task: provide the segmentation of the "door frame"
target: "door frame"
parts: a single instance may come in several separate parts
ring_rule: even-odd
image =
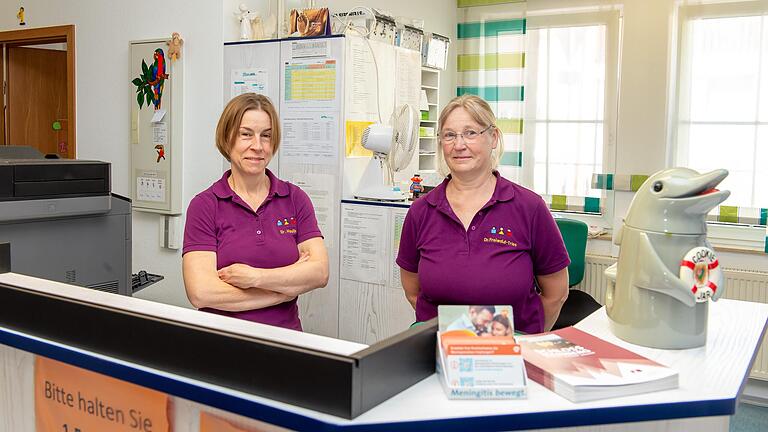
[[[72,152],[76,158],[77,153],[76,138],[76,132],[75,65],[75,25],[63,25],[39,28],[5,31],[0,31],[0,45],[7,45],[20,46],[53,43],[66,43],[67,97],[67,144],[72,148]],[[0,76],[7,76],[7,64],[4,64],[5,71]],[[4,126],[8,127],[7,121]]]

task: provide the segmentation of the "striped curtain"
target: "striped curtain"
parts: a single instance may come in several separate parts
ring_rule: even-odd
[[[512,0],[457,0],[458,13],[457,44],[457,95],[474,94],[483,98],[491,105],[498,120],[497,126],[504,132],[505,152],[502,156],[500,169],[505,177],[517,182],[522,181],[522,162],[524,98],[525,37],[526,33],[525,2]]]

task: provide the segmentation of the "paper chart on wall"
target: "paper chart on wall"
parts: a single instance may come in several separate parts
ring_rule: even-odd
[[[330,57],[330,44],[328,39],[312,39],[310,40],[299,40],[291,41],[290,45],[291,57],[293,59],[313,57]]]
[[[162,203],[166,201],[166,185],[164,179],[150,176],[136,176],[136,196],[138,201],[158,202]]]
[[[266,69],[252,68],[247,69],[233,69],[231,73],[231,82],[230,99],[235,97],[241,94],[253,92],[253,93],[268,94],[268,73]]]
[[[287,109],[321,108],[332,111],[339,111],[340,103],[336,89],[337,73],[337,63],[335,59],[311,59],[286,62],[283,67],[284,78],[283,101]]]
[[[300,187],[310,198],[312,202],[319,227],[323,235],[325,244],[327,249],[334,249],[334,240],[336,236],[334,229],[335,213],[333,204],[335,199],[332,191],[336,190],[335,181],[335,176],[331,174],[305,173],[292,172],[285,175],[285,180],[289,181]]]
[[[341,264],[340,277],[345,279],[382,285],[387,284],[390,268],[385,262],[390,254],[386,253],[388,246],[385,235],[388,230],[389,219],[389,208],[365,205],[342,205]]]
[[[339,120],[338,115],[315,112],[286,112],[282,121],[283,135],[280,150],[280,158],[281,164],[308,164],[338,166],[339,126]]]
[[[394,62],[394,46],[374,40],[366,41],[359,37],[351,36],[347,45],[347,57],[348,65],[345,69],[345,77],[348,90],[346,94],[346,111],[348,120],[371,121],[387,123],[393,109],[395,83],[392,79],[395,75]]]
[[[152,143],[153,147],[159,145],[164,146],[168,145],[168,124],[164,122],[158,122],[156,123],[152,123]]]
[[[395,107],[409,103],[417,111],[420,106],[421,78],[421,57],[419,52],[412,50],[399,47],[395,47],[396,61],[396,69],[395,73],[396,81]]]
[[[391,209],[392,215],[392,247],[391,262],[393,266],[392,269],[390,282],[387,286],[398,290],[402,290],[402,285],[400,275],[400,268],[395,261],[399,251],[402,229],[407,212],[407,209],[395,208]]]

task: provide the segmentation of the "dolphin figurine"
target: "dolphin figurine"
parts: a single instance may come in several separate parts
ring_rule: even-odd
[[[697,247],[712,250],[706,238],[706,214],[729,197],[731,191],[720,191],[715,188],[729,173],[722,169],[702,174],[687,168],[672,168],[660,171],[647,179],[634,196],[623,224],[614,238],[614,243],[620,246],[618,262],[604,271],[610,281],[606,295],[606,308],[611,329],[616,336],[629,342],[654,348],[677,349],[697,347],[705,344],[708,313],[708,297],[715,301],[722,295],[723,288],[708,292],[704,297],[696,295],[695,286],[679,277],[681,264],[687,253]]]

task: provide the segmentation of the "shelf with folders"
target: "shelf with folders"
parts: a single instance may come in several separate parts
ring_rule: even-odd
[[[421,71],[421,90],[420,113],[419,142],[419,171],[422,173],[428,173],[435,172],[437,166],[436,162],[437,136],[437,124],[439,113],[439,97],[440,71],[433,68],[423,67]]]

